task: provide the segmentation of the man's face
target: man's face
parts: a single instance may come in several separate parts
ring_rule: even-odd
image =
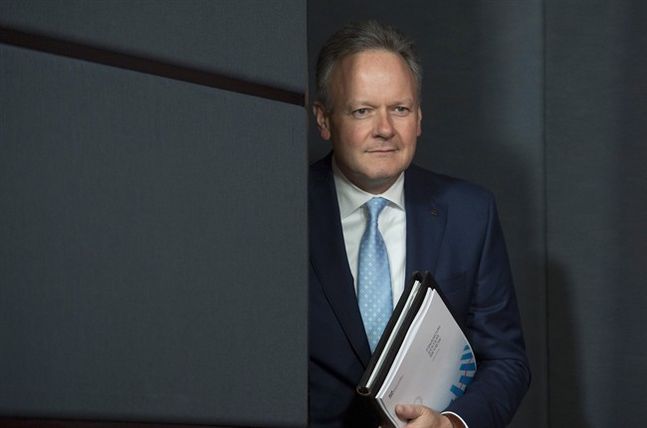
[[[417,97],[414,77],[404,61],[399,55],[383,50],[370,50],[344,57],[334,68],[330,80],[329,92],[332,105],[331,111],[327,111],[321,104],[315,104],[314,109],[321,136],[326,140],[331,139],[336,163],[347,178],[361,189],[376,194],[384,192],[410,164],[415,152],[416,140],[421,132],[421,113]]]

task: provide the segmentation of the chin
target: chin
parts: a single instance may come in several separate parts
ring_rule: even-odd
[[[399,166],[393,166],[395,167],[376,169],[378,170],[372,170],[366,175],[373,180],[378,181],[386,181],[397,178],[398,175],[406,168]]]

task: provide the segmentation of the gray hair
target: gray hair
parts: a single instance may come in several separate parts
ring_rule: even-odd
[[[345,57],[368,50],[379,49],[386,50],[400,55],[406,63],[415,79],[416,87],[416,97],[420,100],[422,81],[422,67],[415,49],[414,42],[394,27],[373,21],[367,21],[356,23],[350,23],[335,33],[326,41],[319,54],[316,71],[317,100],[323,104],[326,109],[330,111],[332,107],[329,91],[330,78],[335,65]]]

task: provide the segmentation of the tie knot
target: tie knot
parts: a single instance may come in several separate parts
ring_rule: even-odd
[[[380,213],[389,201],[381,197],[375,197],[366,202],[367,209],[369,216],[369,221],[376,221],[376,220]]]

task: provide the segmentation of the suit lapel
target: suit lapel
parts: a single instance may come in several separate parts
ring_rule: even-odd
[[[324,294],[333,311],[356,354],[363,364],[367,364],[371,354],[358,306],[351,272],[348,266],[348,261],[345,248],[338,205],[331,168],[330,156],[311,168],[309,188],[309,220],[310,258],[313,269],[322,286]]]
[[[405,174],[405,196],[407,240],[406,247],[406,278],[408,282],[414,272],[426,270],[434,273],[445,229],[448,212],[447,207],[435,198],[436,190],[433,181],[423,178],[423,171],[412,165]]]

